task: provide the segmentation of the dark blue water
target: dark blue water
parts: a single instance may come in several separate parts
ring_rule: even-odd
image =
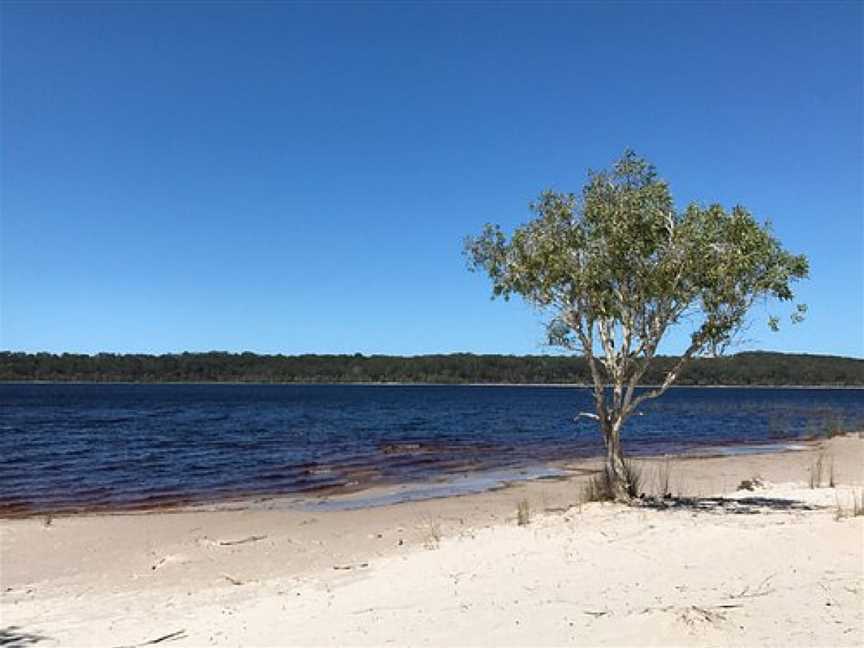
[[[585,388],[437,386],[174,385],[103,385],[1,384],[0,389],[0,513],[11,514],[101,508],[121,508],[216,500],[238,496],[356,488],[371,484],[434,479],[458,472],[526,466],[601,452],[596,423],[574,415],[592,409],[591,393]],[[755,389],[679,389],[644,407],[643,415],[630,419],[624,432],[625,449],[632,454],[679,452],[714,446],[772,443],[815,435],[829,420],[864,428],[864,392],[851,390]]]

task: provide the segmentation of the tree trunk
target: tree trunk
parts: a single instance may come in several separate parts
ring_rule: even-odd
[[[622,421],[604,425],[603,431],[607,454],[607,464],[606,468],[612,495],[616,502],[629,503],[632,499],[630,492],[631,488],[629,471],[624,461],[624,457],[620,441],[620,430]]]

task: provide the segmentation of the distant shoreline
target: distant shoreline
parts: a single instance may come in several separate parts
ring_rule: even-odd
[[[184,385],[243,386],[358,386],[385,387],[515,387],[538,388],[578,388],[593,389],[594,385],[583,383],[451,383],[421,382],[270,382],[248,381],[93,381],[21,380],[16,381],[0,381],[0,385],[138,385],[146,386],[165,385],[180,386]],[[713,385],[672,385],[669,389],[787,389],[864,390],[864,384],[855,385],[829,384],[717,384]],[[641,389],[659,388],[658,384],[637,385]]]
[[[158,355],[136,354],[76,354],[24,353],[0,351],[0,382],[187,384],[303,384],[458,385],[583,386],[593,384],[593,374],[587,359],[581,356],[549,355],[527,356],[458,353],[412,356],[341,354],[265,355],[216,351]],[[677,380],[679,386],[766,387],[864,387],[864,358],[859,358],[766,352],[742,352],[735,355],[693,359]],[[660,385],[679,360],[678,356],[655,356],[640,379],[644,386]]]

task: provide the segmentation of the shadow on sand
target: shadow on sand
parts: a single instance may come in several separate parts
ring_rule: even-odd
[[[48,639],[48,637],[23,631],[19,626],[7,626],[0,629],[0,646],[7,648],[23,648],[34,645],[41,641]]]
[[[708,497],[648,498],[642,499],[638,505],[642,507],[658,510],[685,510],[724,514],[757,514],[771,512],[800,512],[820,510],[825,507],[813,505],[797,500],[790,499],[752,496],[740,498]]]

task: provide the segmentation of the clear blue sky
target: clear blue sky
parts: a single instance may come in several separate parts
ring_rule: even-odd
[[[864,212],[862,158],[862,3],[499,4],[64,3],[2,4],[2,302],[0,348],[25,351],[144,352],[211,350],[299,353],[541,352],[542,332],[537,315],[518,302],[490,301],[487,280],[465,269],[460,241],[490,221],[509,228],[530,218],[527,205],[544,187],[578,191],[589,167],[605,167],[629,146],[650,158],[670,182],[677,201],[741,203],[773,225],[788,249],[810,255],[812,276],[799,290],[811,313],[806,323],[771,334],[760,309],[743,348],[864,356]],[[683,337],[673,337],[665,351],[679,350]]]

